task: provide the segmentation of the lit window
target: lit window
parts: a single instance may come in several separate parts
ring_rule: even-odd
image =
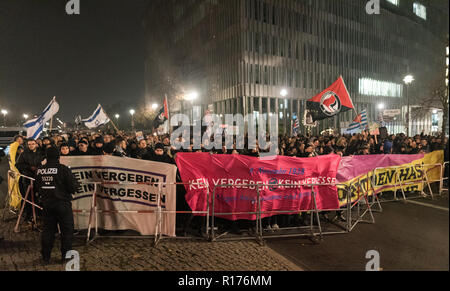
[[[392,97],[402,97],[403,91],[403,85],[401,84],[394,83],[376,80],[364,78],[360,78],[359,81],[359,93],[363,95],[377,96]]]
[[[394,5],[399,6],[399,1],[401,0],[387,0],[388,2]]]
[[[415,2],[414,4],[413,2],[413,11],[416,15],[425,20],[426,20],[426,7],[423,5],[419,3]]]

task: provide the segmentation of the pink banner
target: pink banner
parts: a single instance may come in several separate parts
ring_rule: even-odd
[[[399,155],[395,154],[385,155],[365,155],[349,156],[343,157],[341,161],[339,166],[339,170],[336,178],[339,183],[346,182],[351,180],[361,175],[366,174],[376,168],[382,168],[396,166],[410,163],[416,160],[424,159],[424,154],[408,155]]]
[[[330,155],[311,158],[299,158],[280,156],[267,160],[241,155],[212,155],[208,153],[177,153],[176,162],[183,182],[188,184],[187,188],[186,200],[193,211],[207,211],[207,192],[205,188],[209,188],[209,201],[212,203],[212,196],[215,195],[214,204],[215,213],[234,213],[230,215],[215,215],[230,220],[246,219],[251,220],[256,220],[256,213],[249,214],[249,212],[256,212],[258,208],[258,193],[256,184],[264,184],[259,186],[259,192],[262,212],[277,211],[290,211],[294,212],[310,210],[314,208],[311,187],[300,186],[307,184],[331,184],[336,183],[336,175],[341,158],[337,155]],[[314,191],[318,210],[339,209],[339,204],[336,186],[315,186]],[[269,217],[278,213],[263,213],[262,217]],[[210,206],[210,213],[212,213],[212,204]],[[284,186],[282,184],[292,184]]]

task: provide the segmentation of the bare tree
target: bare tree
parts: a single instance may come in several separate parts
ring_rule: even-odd
[[[427,97],[423,98],[421,102],[419,103],[420,107],[416,109],[415,113],[416,117],[424,116],[428,112],[433,109],[441,109],[443,112],[443,119],[441,132],[442,136],[442,144],[445,145],[445,136],[446,126],[449,119],[449,101],[448,86],[444,82],[443,78],[439,78],[432,82],[427,89]]]

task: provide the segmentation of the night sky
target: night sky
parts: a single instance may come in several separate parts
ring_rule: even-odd
[[[67,15],[65,9],[68,0],[0,0],[0,109],[7,108],[11,114],[39,114],[55,95],[60,105],[58,117],[65,121],[73,122],[75,115],[80,114],[85,118],[91,115],[99,102],[105,107],[119,102],[138,103],[144,99],[144,43],[142,21],[142,15],[149,0],[81,0],[81,15]]]

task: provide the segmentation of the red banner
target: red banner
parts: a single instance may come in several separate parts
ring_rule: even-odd
[[[256,213],[249,214],[258,210],[258,191],[260,196],[262,212],[279,211],[290,211],[294,212],[310,210],[314,208],[312,196],[312,188],[304,185],[309,184],[331,184],[336,183],[337,170],[341,159],[339,155],[330,155],[311,158],[300,158],[281,156],[266,160],[258,158],[240,155],[212,155],[208,153],[177,153],[176,161],[183,183],[190,183],[187,187],[186,201],[193,211],[207,211],[207,188],[209,188],[209,200],[212,204],[212,198],[214,192],[214,207],[215,213],[228,213],[216,216],[231,220],[245,219],[256,220]],[[314,192],[318,210],[339,209],[339,204],[336,186],[314,186]],[[262,218],[275,215],[278,213],[263,213]],[[212,205],[211,203],[210,212],[212,214]]]

